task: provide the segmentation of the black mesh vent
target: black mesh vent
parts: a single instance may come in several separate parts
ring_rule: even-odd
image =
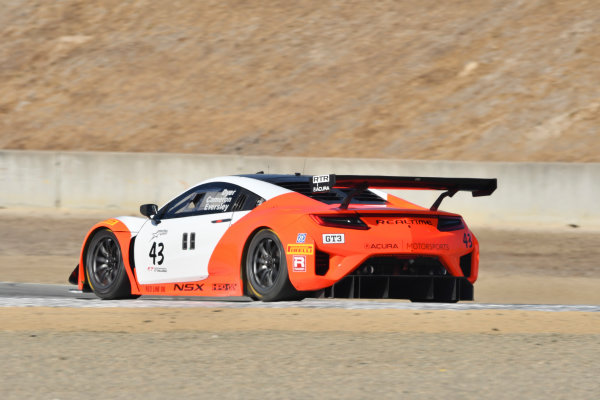
[[[328,253],[322,252],[317,250],[316,252],[315,261],[315,271],[316,275],[322,276],[326,274],[328,272],[329,268],[329,259],[330,257]]]
[[[465,255],[460,258],[460,267],[465,277],[470,277],[471,275],[472,255],[472,253],[468,253],[470,254]]]
[[[386,276],[442,276],[447,275],[447,271],[440,261],[434,257],[425,257],[405,258],[389,256],[387,257],[371,257],[358,267],[351,275]]]
[[[247,198],[247,196],[245,193],[241,193],[236,200],[235,204],[233,206],[231,211],[238,211],[242,210],[244,205]]]

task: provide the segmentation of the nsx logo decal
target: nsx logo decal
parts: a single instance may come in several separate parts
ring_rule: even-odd
[[[306,256],[293,256],[293,272],[306,272]]]
[[[179,291],[203,291],[203,286],[204,284],[191,283],[188,283],[184,284],[174,284],[174,290]]]
[[[323,244],[332,244],[345,243],[345,235],[343,234],[323,234],[322,237]]]
[[[312,255],[314,252],[314,246],[309,244],[288,244],[287,247],[287,253],[289,254],[308,255]]]
[[[305,233],[298,233],[297,238],[296,244],[297,243],[305,243],[306,238],[307,234]]]

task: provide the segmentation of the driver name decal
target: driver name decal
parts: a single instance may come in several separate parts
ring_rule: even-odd
[[[215,193],[214,195],[210,195],[206,198],[204,206],[204,210],[213,211],[226,211],[236,191],[232,190],[225,189],[220,192]]]

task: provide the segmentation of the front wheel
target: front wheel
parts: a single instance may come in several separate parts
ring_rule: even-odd
[[[245,270],[246,274],[246,284],[249,295],[254,298],[264,301],[275,301],[291,299],[295,298],[298,294],[291,284],[289,278],[285,253],[282,245],[276,234],[271,229],[264,229],[257,233],[252,239],[249,245],[246,260]]]
[[[105,299],[136,298],[131,293],[130,283],[125,270],[119,243],[114,233],[106,229],[96,233],[91,240],[87,249],[85,269],[88,282],[94,293],[100,298]]]

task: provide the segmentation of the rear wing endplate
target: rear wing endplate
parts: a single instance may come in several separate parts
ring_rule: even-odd
[[[425,177],[353,175],[331,175],[320,175],[312,176],[311,183],[313,192],[325,192],[329,191],[333,188],[349,188],[354,190],[349,192],[339,208],[346,210],[350,202],[353,197],[369,188],[394,189],[444,190],[429,209],[436,212],[444,198],[451,197],[459,191],[466,191],[471,192],[473,197],[488,196],[492,194],[497,188],[497,179],[465,178]]]

